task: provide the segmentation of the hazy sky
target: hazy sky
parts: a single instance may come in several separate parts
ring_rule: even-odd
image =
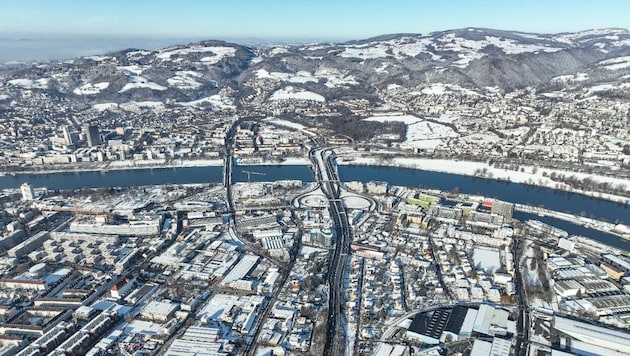
[[[29,37],[80,35],[87,36],[127,36],[161,38],[217,38],[334,39],[362,38],[388,33],[409,32],[422,33],[471,26],[537,32],[560,32],[607,27],[630,27],[630,0],[448,0],[309,0],[39,0],[2,0],[0,4],[0,37],[22,36]]]

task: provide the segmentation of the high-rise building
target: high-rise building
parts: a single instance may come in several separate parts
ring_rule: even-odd
[[[94,125],[91,125],[87,127],[86,133],[88,146],[91,147],[97,146],[101,144],[101,141],[100,134],[98,126]]]
[[[501,215],[508,219],[512,219],[514,205],[513,203],[505,202],[497,200],[492,201],[491,213]]]
[[[34,199],[35,194],[33,189],[31,185],[27,183],[23,183],[21,186],[22,200],[26,201],[30,201]]]

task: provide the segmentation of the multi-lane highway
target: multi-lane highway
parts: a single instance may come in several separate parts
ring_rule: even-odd
[[[316,177],[329,201],[330,214],[335,226],[336,236],[335,247],[329,260],[328,277],[329,294],[328,307],[328,320],[326,340],[324,351],[324,355],[344,355],[345,341],[345,331],[339,319],[342,317],[341,307],[343,303],[342,288],[343,276],[351,240],[351,232],[345,207],[341,199],[341,186],[335,164],[335,155],[331,149],[320,148],[311,150],[310,157],[314,164]]]

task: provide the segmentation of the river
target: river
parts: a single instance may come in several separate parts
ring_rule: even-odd
[[[392,185],[417,186],[448,191],[457,190],[463,193],[481,195],[511,202],[546,208],[552,210],[577,214],[581,214],[598,219],[604,219],[609,222],[629,223],[630,210],[627,205],[552,189],[526,185],[452,174],[425,171],[407,168],[366,166],[339,166],[340,177],[344,180],[357,180],[365,182],[377,180],[386,181]]]
[[[457,190],[462,193],[477,194],[517,203],[544,207],[548,209],[577,214],[613,222],[629,224],[630,210],[627,205],[617,203],[551,189],[451,174],[394,167],[362,166],[339,166],[339,174],[343,181],[385,181],[392,185],[417,186],[448,191]],[[99,187],[173,184],[222,183],[223,167],[209,167],[159,168],[154,169],[116,170],[101,172],[54,173],[44,174],[21,174],[0,176],[0,188],[17,188],[26,181],[34,187],[46,187],[50,189],[75,189],[85,187],[95,188]],[[249,175],[252,182],[297,179],[307,182],[313,182],[313,176],[308,166],[263,166],[234,166],[233,182],[247,182],[248,178],[245,171],[256,172]],[[630,250],[630,243],[618,237],[568,223],[564,224],[554,221],[554,225],[566,230],[571,234],[580,234],[608,244]]]

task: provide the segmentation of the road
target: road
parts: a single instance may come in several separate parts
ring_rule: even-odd
[[[515,263],[516,281],[516,286],[519,303],[519,315],[517,323],[517,331],[518,337],[516,342],[514,355],[520,356],[521,355],[527,355],[528,346],[527,346],[529,335],[529,330],[530,326],[529,315],[528,299],[523,277],[521,271],[519,249],[519,245],[523,244],[523,241],[519,238],[515,238],[512,249],[513,257]]]
[[[342,316],[341,308],[343,303],[342,288],[344,271],[351,241],[351,232],[346,209],[341,199],[341,185],[335,164],[335,155],[331,148],[317,148],[311,150],[310,157],[314,164],[316,173],[316,177],[328,199],[330,212],[336,233],[336,242],[329,263],[328,274],[329,296],[327,331],[324,349],[324,355],[343,355],[345,350],[345,331],[340,320]]]

